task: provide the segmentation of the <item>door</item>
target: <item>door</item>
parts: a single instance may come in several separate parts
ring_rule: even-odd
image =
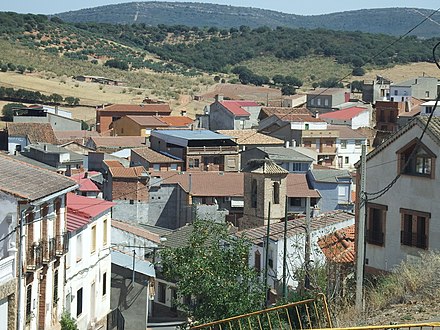
[[[90,319],[93,321],[95,317],[95,312],[96,294],[95,287],[95,283],[94,281],[91,285],[90,296]]]

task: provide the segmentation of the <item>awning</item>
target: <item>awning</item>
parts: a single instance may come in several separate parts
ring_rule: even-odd
[[[132,270],[133,264],[133,257],[127,254],[120,252],[116,250],[111,250],[111,262],[119,266],[127,269]],[[135,272],[151,277],[156,277],[154,265],[147,261],[135,258]]]

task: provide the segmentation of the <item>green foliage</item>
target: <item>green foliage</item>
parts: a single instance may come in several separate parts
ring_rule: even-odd
[[[365,75],[365,70],[361,67],[355,67],[354,69],[353,67],[352,74],[354,76],[361,76]]]
[[[78,105],[80,103],[80,99],[75,97],[69,97],[71,96],[67,97],[63,100],[69,105]]]
[[[81,120],[81,130],[89,130],[90,126],[83,120]]]
[[[296,88],[294,86],[290,85],[284,85],[281,89],[282,95],[292,95],[296,94]]]
[[[122,70],[127,70],[129,69],[129,65],[126,62],[114,59],[110,59],[112,60],[107,60],[104,65],[110,67],[116,68]]]
[[[0,69],[1,69],[2,72],[7,72],[8,70],[8,66],[6,64],[2,64]]]
[[[17,67],[17,71],[21,74],[24,74],[26,70],[26,67],[22,65],[18,65]]]
[[[168,248],[161,251],[161,264],[165,278],[171,281],[176,281],[178,298],[191,297],[193,302],[188,306],[176,300],[177,305],[197,321],[202,322],[207,322],[225,318],[249,312],[260,309],[264,299],[264,291],[256,271],[249,266],[248,258],[250,245],[243,239],[229,236],[225,225],[211,222],[198,220],[193,224],[194,228],[188,244],[184,247],[172,249]]]
[[[74,320],[68,312],[64,311],[61,316],[60,322],[61,328],[61,330],[78,330],[75,319]]]
[[[363,82],[361,81],[355,80],[353,81],[352,81],[350,85],[352,93],[353,92],[358,91],[358,92],[362,92],[363,88]]]
[[[4,121],[13,121],[14,110],[26,107],[26,106],[20,103],[9,103],[5,105],[4,105],[2,110],[3,118]]]
[[[50,99],[55,103],[59,103],[63,101],[63,97],[60,95],[56,93],[54,93],[50,95]]]
[[[319,87],[328,88],[343,88],[344,86],[342,82],[341,82],[336,78],[330,78],[319,82]],[[314,88],[316,88],[315,86]]]

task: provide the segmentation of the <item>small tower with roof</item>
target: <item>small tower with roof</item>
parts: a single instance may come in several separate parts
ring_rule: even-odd
[[[271,203],[270,218],[271,223],[278,222],[285,217],[285,198],[287,191],[287,186],[286,186],[288,171],[284,169],[269,159],[260,159],[249,161],[243,170],[244,174],[244,212],[239,224],[240,229],[251,228],[266,225],[269,218],[269,202]]]

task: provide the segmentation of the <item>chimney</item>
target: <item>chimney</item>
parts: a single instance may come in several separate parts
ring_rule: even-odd
[[[88,178],[88,172],[87,170],[84,174],[84,178]]]
[[[222,102],[224,99],[222,94],[218,94],[216,95],[215,96],[215,101],[218,102]]]
[[[58,105],[55,105],[55,114],[58,114]]]
[[[145,136],[144,144],[147,145],[148,145],[148,136]]]
[[[319,118],[319,112],[317,111],[315,111],[315,118]]]
[[[289,148],[290,144],[289,141],[285,141],[285,148]]]
[[[187,115],[187,111],[186,110],[182,110],[181,112],[181,116],[186,116]]]
[[[43,146],[43,150],[46,151],[47,151],[47,146],[45,143]]]

